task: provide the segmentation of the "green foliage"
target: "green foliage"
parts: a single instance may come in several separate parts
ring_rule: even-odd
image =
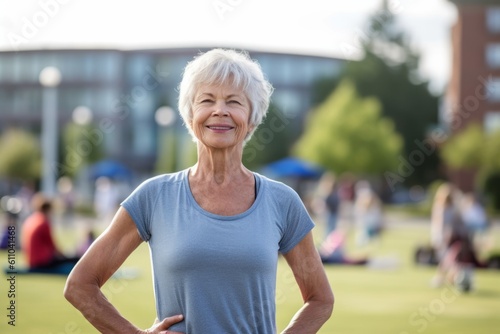
[[[60,167],[61,174],[66,176],[73,177],[80,171],[83,166],[91,164],[100,160],[103,155],[102,145],[104,140],[104,134],[101,130],[90,124],[88,125],[81,125],[73,123],[68,123],[64,128],[62,135],[61,150],[61,158],[62,164]]]
[[[452,137],[443,145],[440,152],[442,157],[446,164],[454,168],[471,168],[480,167],[483,155],[483,145],[485,138],[482,128],[477,124],[472,124],[459,134]]]
[[[489,199],[488,208],[491,210],[500,212],[500,172],[496,171],[498,172],[493,172],[487,175],[482,183],[484,192],[486,193]]]
[[[338,83],[338,77],[329,78],[331,77],[324,77],[318,79],[313,82],[312,99],[312,106],[316,106],[320,104],[330,95],[332,91],[334,91]]]
[[[267,115],[262,124],[260,125],[244,148],[243,159],[244,165],[251,169],[256,169],[266,164],[288,156],[291,143],[291,135],[289,128],[290,122],[280,110],[275,105],[271,104]]]
[[[379,100],[383,116],[390,118],[394,123],[396,131],[402,135],[404,146],[404,155],[408,156],[412,151],[419,150],[417,143],[423,141],[426,136],[427,129],[433,124],[437,123],[438,103],[438,97],[431,94],[428,88],[428,82],[422,79],[418,74],[419,60],[419,54],[411,47],[409,37],[397,26],[396,18],[389,9],[385,0],[382,7],[373,14],[363,32],[360,47],[365,56],[359,61],[347,62],[341,77],[351,79],[358,93],[363,97],[373,96]],[[437,155],[429,155],[425,160],[406,180],[409,185],[419,183],[427,183],[437,178],[436,172],[439,161]],[[317,85],[324,88],[329,86],[323,78]],[[332,78],[329,85],[333,86],[337,79]]]
[[[473,168],[478,169],[479,174],[483,175],[500,172],[500,155],[498,154],[500,147],[500,131],[489,133],[484,133],[481,127],[477,124],[470,124],[467,128],[449,138],[443,145],[441,149],[441,155],[443,160],[452,167],[457,168]]]
[[[197,161],[198,154],[197,151],[197,147],[196,143],[191,140],[188,140],[183,143],[181,151],[180,164],[178,167],[178,170],[184,169],[194,165]]]
[[[390,8],[387,0],[384,0],[380,9],[375,12],[369,19],[367,26],[364,31],[365,35],[361,42],[362,47],[364,51],[375,55],[386,64],[392,67],[396,67],[400,66],[409,70],[418,76],[416,72],[418,69],[419,57],[418,53],[414,51],[410,45],[409,38],[404,31],[401,30],[396,21],[396,18]]]
[[[30,133],[19,129],[9,129],[0,138],[0,176],[10,179],[32,180],[39,179],[41,175],[41,152],[37,138]]]
[[[497,131],[487,135],[484,143],[483,141],[483,149],[484,169],[487,171],[500,173],[500,131]]]
[[[155,174],[171,173],[175,171],[178,157],[177,158],[178,152],[178,140],[175,135],[171,128],[163,132],[160,137],[160,142],[158,146],[157,158],[155,166]]]
[[[482,157],[481,161],[482,165],[480,166],[476,181],[480,188],[487,196],[489,200],[489,205],[490,209],[500,212],[500,154],[499,156],[500,148],[500,131],[498,131],[486,135],[483,143],[482,144]]]
[[[454,168],[459,169],[473,168],[477,170],[476,183],[480,189],[484,191],[490,198],[493,206],[496,210],[500,210],[500,172],[500,156],[498,153],[500,150],[500,131],[493,132],[488,134],[484,132],[480,125],[476,124],[471,124],[466,128],[450,138],[443,145],[440,152],[442,157],[446,164]]]
[[[158,146],[157,158],[155,166],[155,174],[169,173],[179,171],[194,165],[197,161],[197,144],[192,140],[191,136],[186,136],[183,132],[182,136],[178,131],[181,130],[174,127],[164,130],[160,137],[160,142]]]
[[[310,114],[304,134],[299,140],[294,149],[294,153],[304,159],[318,164],[338,174],[349,172],[364,174],[375,174],[394,169],[398,163],[398,157],[401,153],[401,138],[395,131],[392,121],[381,116],[380,105],[376,98],[360,98],[351,82],[344,80],[325,102]]]

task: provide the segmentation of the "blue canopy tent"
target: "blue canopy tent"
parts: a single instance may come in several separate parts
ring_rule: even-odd
[[[300,197],[303,198],[306,192],[307,184],[311,181],[316,181],[321,177],[324,171],[322,168],[311,163],[292,157],[289,157],[273,162],[267,165],[261,170],[262,174],[267,175],[272,178],[280,179],[296,190]]]
[[[90,176],[92,179],[96,179],[100,177],[106,177],[112,179],[129,180],[132,176],[132,172],[129,168],[122,164],[116,161],[112,160],[102,160],[90,166],[89,171]]]
[[[308,162],[292,157],[288,157],[283,159],[276,161],[265,166],[262,170],[263,174],[269,174],[272,176],[279,178],[286,178],[309,179],[316,179],[320,177],[323,173],[323,169],[320,167]]]

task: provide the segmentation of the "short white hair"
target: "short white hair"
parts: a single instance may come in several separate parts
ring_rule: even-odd
[[[250,117],[249,122],[253,129],[245,138],[245,143],[249,140],[254,132],[264,119],[268,109],[271,95],[273,91],[273,87],[266,79],[258,63],[250,58],[248,52],[222,49],[213,49],[195,57],[195,59],[188,63],[184,70],[183,77],[179,87],[179,100],[178,105],[181,116],[189,132],[196,142],[196,138],[190,125],[193,117],[192,108],[196,93],[201,85],[218,85],[226,83],[233,85],[243,90],[250,103]]]

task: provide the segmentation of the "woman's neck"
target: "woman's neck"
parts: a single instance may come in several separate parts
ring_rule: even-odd
[[[190,170],[191,178],[201,181],[214,181],[218,184],[222,184],[233,181],[242,177],[248,177],[251,173],[242,165],[242,147],[236,147],[219,149],[208,148],[199,144],[198,149],[198,162]]]

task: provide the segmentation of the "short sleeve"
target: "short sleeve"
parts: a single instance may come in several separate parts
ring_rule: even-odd
[[[296,192],[290,188],[287,192],[288,202],[288,207],[285,216],[285,220],[283,228],[283,234],[279,244],[279,251],[283,254],[285,254],[295,247],[312,229],[315,225],[305,207],[302,201]]]
[[[140,235],[144,241],[148,241],[151,237],[151,222],[154,209],[158,196],[158,190],[160,186],[157,178],[153,178],[147,180],[137,187],[121,204],[122,207],[126,209],[136,225]]]

